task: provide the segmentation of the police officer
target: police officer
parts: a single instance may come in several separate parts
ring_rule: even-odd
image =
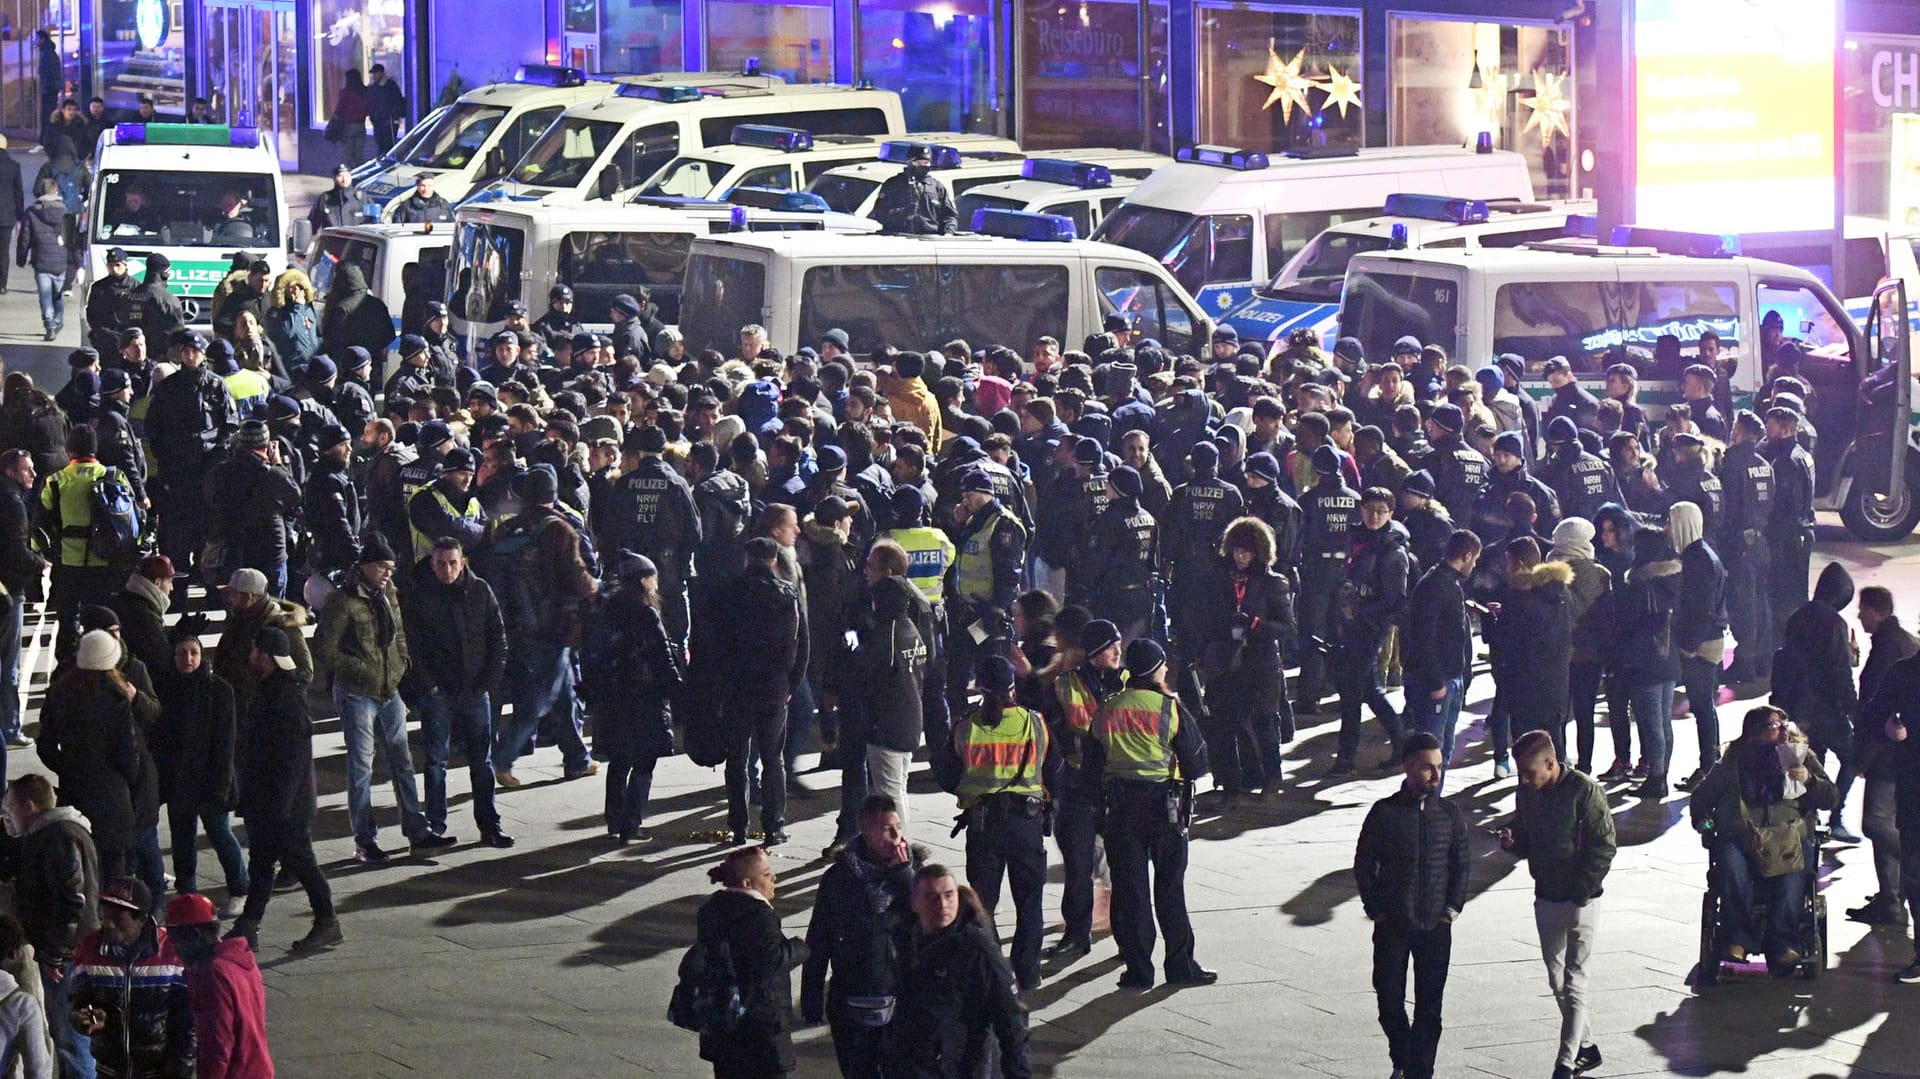
[[[923,493],[916,487],[902,486],[894,490],[888,503],[893,527],[882,535],[900,546],[908,556],[908,580],[928,602],[936,640],[926,642],[929,652],[922,675],[922,728],[929,745],[944,744],[949,736],[950,723],[946,697],[947,660],[944,643],[947,627],[944,583],[947,572],[956,559],[956,546],[944,531],[930,526]]]
[[[375,515],[375,523],[397,551],[412,551],[415,547],[412,522],[412,502],[417,493],[435,483],[440,478],[446,454],[454,445],[451,429],[442,421],[435,420],[422,425],[415,439],[416,456],[391,471],[387,490],[381,494],[383,504],[389,507],[397,505],[406,507],[405,517],[383,512]],[[405,581],[410,575],[400,574],[395,579]],[[429,534],[429,549],[437,534]]]
[[[574,293],[570,286],[556,283],[549,291],[549,308],[531,327],[532,332],[544,339],[550,351],[559,351],[562,341],[570,342],[573,336],[580,331],[582,325],[574,316]]]
[[[1687,367],[1683,372],[1682,383],[1683,401],[1691,408],[1693,422],[1702,434],[1726,442],[1730,434],[1725,418],[1719,410],[1715,401],[1714,393],[1718,378],[1712,366],[1705,363],[1697,363]]]
[[[1703,517],[1703,534],[1709,538],[1717,553],[1722,539],[1718,524],[1722,513],[1722,488],[1720,478],[1706,468],[1704,457],[1704,438],[1692,432],[1681,432],[1672,436],[1673,463],[1659,472],[1674,503],[1691,502],[1700,509]]]
[[[1105,753],[1100,762],[1104,799],[1103,834],[1113,879],[1112,930],[1126,969],[1119,981],[1121,988],[1148,990],[1152,985],[1156,918],[1167,939],[1163,969],[1170,985],[1206,985],[1217,981],[1217,973],[1197,965],[1184,891],[1193,782],[1209,771],[1205,741],[1164,682],[1165,651],[1151,639],[1138,639],[1125,648],[1128,688],[1110,697],[1098,710],[1090,733]]]
[[[107,276],[96,281],[89,287],[85,311],[89,341],[101,355],[110,357],[120,353],[122,333],[130,326],[128,319],[131,296],[137,285],[128,271],[127,254],[123,248],[113,247],[106,252]]]
[[[1218,448],[1209,441],[1197,443],[1188,454],[1189,479],[1174,491],[1167,507],[1162,549],[1165,563],[1171,571],[1168,603],[1181,691],[1186,694],[1191,688],[1185,667],[1198,657],[1198,636],[1207,613],[1204,609],[1208,580],[1218,563],[1219,544],[1228,524],[1245,514],[1246,500],[1240,489],[1218,477]]]
[[[1107,482],[1108,457],[1100,441],[1091,437],[1078,437],[1074,443],[1072,472],[1061,486],[1060,500],[1065,506],[1059,526],[1064,542],[1067,596],[1078,594],[1088,567],[1084,565],[1084,554],[1092,524],[1107,507],[1112,491]],[[1053,528],[1042,531],[1043,542],[1052,542]]]
[[[954,202],[946,186],[932,175],[932,147],[925,143],[913,143],[907,167],[881,184],[871,216],[880,223],[884,232],[913,235],[931,235],[952,234],[958,230],[958,217]]]
[[[984,470],[970,470],[961,478],[961,504],[967,516],[954,537],[957,553],[947,577],[949,713],[962,710],[967,682],[981,656],[1003,653],[1010,638],[1011,610],[1020,591],[1025,557],[1026,529],[996,498],[993,480]]]
[[[1572,372],[1570,362],[1563,356],[1555,356],[1546,361],[1543,369],[1546,380],[1554,393],[1543,421],[1550,426],[1555,418],[1567,418],[1578,428],[1597,429],[1598,401],[1585,389],[1579,385]]]
[[[1513,528],[1508,509],[1509,500],[1514,493],[1526,493],[1534,502],[1537,514],[1537,532],[1549,536],[1558,519],[1558,500],[1551,488],[1528,471],[1523,435],[1516,431],[1506,431],[1495,437],[1492,446],[1492,470],[1482,491],[1475,500],[1471,527],[1487,546],[1496,546],[1504,542]]]
[[[1760,450],[1772,467],[1774,479],[1774,498],[1764,530],[1769,551],[1768,598],[1774,627],[1784,627],[1787,618],[1807,601],[1813,540],[1815,480],[1813,458],[1800,442],[1801,415],[1791,407],[1777,405],[1768,410],[1765,421],[1766,445]]]
[[[1316,448],[1312,458],[1317,484],[1302,497],[1301,579],[1297,614],[1303,649],[1297,712],[1316,713],[1326,688],[1329,620],[1332,605],[1346,579],[1346,560],[1351,531],[1358,525],[1359,494],[1346,484],[1342,474],[1342,455],[1329,443]]]
[[[1022,991],[1038,987],[1040,950],[1044,929],[1043,891],[1047,873],[1046,818],[1050,813],[1043,772],[1059,765],[1048,729],[1040,715],[1014,703],[1015,670],[1005,656],[989,655],[978,661],[976,684],[983,698],[979,708],[953,730],[952,743],[965,770],[956,791],[961,811],[957,825],[966,831],[967,878],[990,915],[997,906],[1003,871],[1012,890],[1017,923],[1011,947],[1011,966]]]
[[[1077,643],[1081,661],[1055,675],[1047,710],[1049,726],[1064,766],[1059,779],[1052,787],[1055,793],[1055,837],[1063,861],[1062,938],[1047,952],[1049,958],[1068,959],[1087,954],[1091,948],[1095,873],[1102,806],[1098,760],[1101,750],[1091,739],[1092,724],[1101,704],[1123,688],[1121,633],[1113,623],[1095,619],[1082,627]]]
[[[1082,560],[1088,571],[1082,575],[1084,592],[1074,599],[1098,617],[1114,622],[1128,639],[1148,635],[1153,628],[1155,606],[1158,593],[1155,570],[1158,557],[1158,524],[1139,502],[1144,485],[1138,472],[1125,464],[1108,472],[1109,506],[1094,520]]]
[[[417,490],[408,500],[408,517],[413,558],[416,566],[431,558],[435,541],[442,536],[452,536],[460,540],[464,550],[476,550],[486,531],[484,512],[472,485],[477,467],[472,450],[456,446],[446,452],[440,463],[438,474],[430,484]]]
[[[1393,519],[1394,493],[1385,487],[1370,487],[1362,496],[1347,563],[1346,580],[1334,604],[1333,621],[1341,711],[1337,756],[1330,775],[1352,775],[1359,747],[1363,704],[1372,708],[1396,747],[1405,739],[1400,716],[1385,696],[1379,677],[1380,651],[1389,628],[1401,620],[1409,587],[1409,533]],[[1500,437],[1513,439],[1515,449],[1523,449],[1518,432],[1506,432]],[[1397,749],[1385,759],[1388,766],[1398,759]]]
[[[1484,455],[1466,443],[1461,433],[1465,424],[1465,416],[1458,406],[1449,403],[1436,406],[1424,424],[1432,448],[1418,464],[1428,472],[1434,482],[1435,495],[1454,522],[1470,521],[1473,501],[1487,480],[1490,464]]]
[[[1735,418],[1719,473],[1723,503],[1719,534],[1714,544],[1728,574],[1726,593],[1729,623],[1737,643],[1736,656],[1726,673],[1725,684],[1734,685],[1766,677],[1771,671],[1774,628],[1767,587],[1770,554],[1764,531],[1771,520],[1775,478],[1772,465],[1758,450],[1765,427],[1756,413],[1742,409]]]
[[[171,276],[171,262],[164,254],[154,253],[148,256],[141,284],[128,292],[123,325],[141,327],[149,341],[172,341],[177,333],[187,327],[187,321],[180,298],[169,291],[166,284]]]
[[[1553,491],[1561,515],[1592,520],[1600,508],[1608,503],[1624,504],[1613,470],[1604,459],[1586,450],[1581,443],[1576,423],[1564,414],[1548,420],[1546,436],[1548,455],[1535,474]]]
[[[145,425],[157,468],[155,478],[160,498],[161,546],[179,572],[186,573],[197,562],[205,539],[208,518],[203,491],[203,478],[240,420],[225,382],[203,364],[207,340],[196,332],[181,330],[170,340],[180,369],[154,386]],[[219,581],[202,581],[217,586]]]
[[[662,457],[668,444],[664,430],[650,425],[629,436],[623,452],[633,463],[612,485],[609,496],[612,504],[605,518],[608,535],[601,541],[603,549],[630,549],[651,559],[657,567],[662,616],[669,641],[684,649],[690,629],[687,584],[693,568],[692,559],[702,539],[701,522],[689,483]]]
[[[409,401],[423,400],[431,394],[436,380],[430,365],[433,358],[428,342],[419,334],[405,334],[400,339],[397,347],[402,363],[389,378],[384,388],[385,397],[391,400],[403,398]]]
[[[1281,485],[1281,469],[1278,459],[1271,453],[1262,452],[1252,455],[1245,463],[1247,494],[1245,513],[1263,521],[1274,532],[1275,546],[1273,568],[1297,588],[1297,567],[1299,558],[1302,513],[1300,505]]]

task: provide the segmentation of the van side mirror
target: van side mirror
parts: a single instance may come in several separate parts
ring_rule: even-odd
[[[299,218],[292,223],[291,238],[289,242],[289,252],[303,257],[311,245],[313,237],[313,228],[311,220],[304,218]]]
[[[508,166],[504,147],[496,146],[488,151],[485,158],[485,176],[492,178],[504,175]]]
[[[597,179],[595,185],[595,197],[599,199],[612,199],[621,188],[621,173],[617,167],[610,166],[602,170]]]

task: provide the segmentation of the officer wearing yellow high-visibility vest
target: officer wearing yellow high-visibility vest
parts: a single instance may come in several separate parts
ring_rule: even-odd
[[[945,577],[957,554],[954,544],[944,531],[930,526],[923,494],[916,487],[900,486],[892,493],[888,505],[894,526],[881,536],[898,544],[908,554],[908,580],[931,605],[936,640],[926,642],[930,653],[922,673],[922,724],[927,745],[940,745],[949,742],[950,716],[947,700],[947,677],[945,599]]]
[[[1060,940],[1047,952],[1049,958],[1073,958],[1091,951],[1095,872],[1102,799],[1097,743],[1088,751],[1092,723],[1102,703],[1123,688],[1120,630],[1109,620],[1089,620],[1058,659],[1046,712],[1065,767],[1056,787],[1055,838],[1063,861],[1064,885],[1061,913],[1064,928]]]
[[[434,542],[442,536],[451,536],[460,540],[465,550],[474,551],[485,533],[484,514],[477,496],[471,489],[476,470],[472,450],[456,446],[445,453],[438,476],[433,483],[416,491],[408,503],[408,515],[415,564],[431,558]]]
[[[958,552],[946,575],[949,706],[952,712],[963,712],[967,682],[981,656],[1006,654],[1010,641],[1011,610],[1021,587],[1025,561],[1026,529],[997,499],[992,478],[983,470],[971,469],[961,477],[961,505],[966,514],[965,521],[953,538]]]
[[[990,914],[997,905],[1003,873],[1011,886],[1016,913],[1016,927],[1011,950],[1011,966],[1022,991],[1038,986],[1040,946],[1044,930],[1043,892],[1048,864],[1044,839],[1049,811],[1044,773],[1059,763],[1042,716],[1014,703],[1016,675],[1010,660],[998,655],[984,657],[978,664],[976,683],[983,697],[980,707],[953,731],[953,745],[965,769],[956,793],[962,810],[960,821],[966,832],[967,880]]]
[[[1167,946],[1162,967],[1169,985],[1207,985],[1217,980],[1217,973],[1198,966],[1184,892],[1192,782],[1208,772],[1207,748],[1197,725],[1190,722],[1166,684],[1165,653],[1160,644],[1144,637],[1126,645],[1127,688],[1104,701],[1092,724],[1092,736],[1106,752],[1101,763],[1105,797],[1104,838],[1113,881],[1112,926],[1125,968],[1119,983],[1122,988],[1145,989],[1152,987],[1156,916]]]

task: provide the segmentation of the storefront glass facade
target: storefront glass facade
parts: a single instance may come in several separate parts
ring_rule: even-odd
[[[324,129],[332,103],[344,85],[347,70],[359,70],[364,77],[374,64],[383,64],[389,75],[404,87],[411,86],[408,41],[406,0],[310,0],[311,49],[307,65],[312,80],[309,89],[311,127]]]
[[[185,112],[185,30],[180,0],[100,0],[97,12],[97,47],[93,55],[92,92],[104,98],[109,109],[135,110],[141,95],[152,95],[157,112],[174,116]]]
[[[1389,132],[1391,144],[1472,144],[1482,132],[1491,134],[1495,148],[1519,151],[1529,160],[1537,198],[1572,196],[1574,89],[1571,34],[1565,26],[1508,24],[1389,15]]]
[[[1163,0],[1081,0],[1073,4],[1050,0],[1026,0],[1018,6],[1018,120],[1013,130],[1024,146],[1034,150],[1094,146],[1169,148],[1168,4]]]
[[[683,46],[682,0],[607,0],[600,8],[601,70],[634,73],[669,70],[682,66]],[[576,22],[591,20],[594,0],[570,0],[569,11],[585,6],[584,20],[570,19],[569,29],[574,31]]]
[[[990,130],[997,102],[992,83],[994,46],[988,0],[877,0],[859,3],[854,11],[858,22],[858,78],[900,93],[909,130]]]
[[[1196,4],[1196,76],[1200,108],[1196,130],[1198,142],[1266,152],[1319,147],[1352,148],[1365,144],[1365,90],[1361,59],[1361,19],[1357,13],[1239,4]]]
[[[1840,77],[1846,89],[1844,111],[1844,213],[1887,220],[1903,226],[1920,227],[1920,37],[1848,34],[1844,41]]]
[[[744,70],[752,61],[765,73],[779,75],[790,83],[832,82],[834,73],[834,11],[829,1],[769,4],[736,0],[718,0],[709,4],[706,13],[707,39],[707,68],[714,70]]]

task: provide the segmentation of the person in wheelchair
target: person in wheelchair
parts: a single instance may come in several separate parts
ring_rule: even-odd
[[[1760,705],[1746,714],[1741,735],[1727,747],[1723,757],[1692,792],[1690,811],[1693,824],[1713,853],[1710,886],[1721,895],[1723,915],[1718,936],[1724,960],[1743,963],[1750,952],[1763,953],[1775,974],[1788,973],[1807,957],[1800,952],[1802,917],[1808,889],[1816,879],[1817,851],[1813,841],[1812,812],[1831,808],[1837,796],[1833,785],[1782,709]],[[1767,901],[1765,925],[1755,924],[1755,898]]]

